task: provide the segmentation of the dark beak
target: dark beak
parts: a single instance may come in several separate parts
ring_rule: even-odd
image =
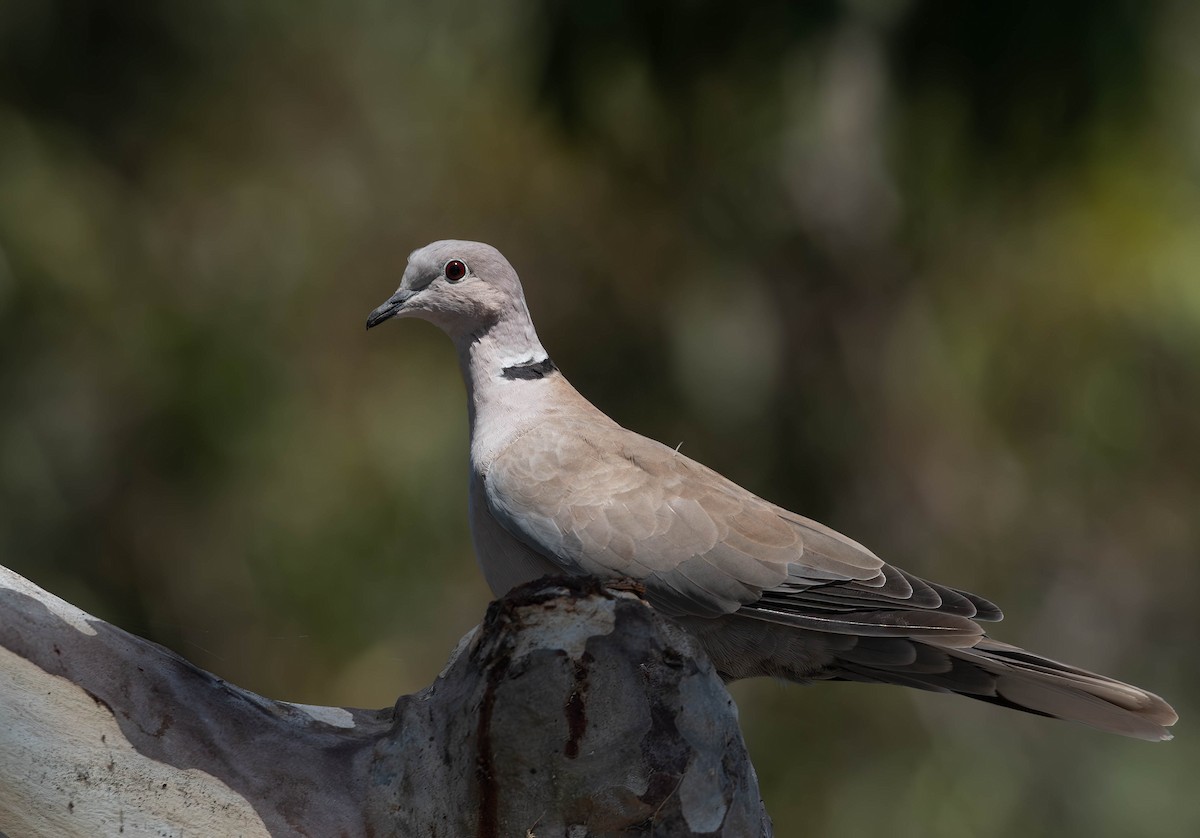
[[[406,302],[414,295],[412,291],[402,290],[397,292],[384,303],[372,311],[365,322],[367,330],[397,315]]]

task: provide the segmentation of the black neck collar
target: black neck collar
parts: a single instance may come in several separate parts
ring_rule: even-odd
[[[557,367],[550,358],[547,357],[539,361],[530,361],[504,368],[501,372],[501,377],[512,380],[530,380],[543,378],[557,371]]]

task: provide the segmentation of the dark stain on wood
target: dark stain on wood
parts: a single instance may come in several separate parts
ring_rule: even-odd
[[[565,712],[569,734],[564,750],[564,755],[572,760],[579,756],[580,743],[587,730],[588,722],[586,706],[589,666],[593,659],[591,654],[585,651],[574,666],[574,684],[565,706]]]

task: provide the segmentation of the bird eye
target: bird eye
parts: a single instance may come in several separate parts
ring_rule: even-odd
[[[451,282],[457,282],[464,278],[468,273],[468,269],[464,262],[457,260],[449,260],[444,267],[444,274],[447,280]]]

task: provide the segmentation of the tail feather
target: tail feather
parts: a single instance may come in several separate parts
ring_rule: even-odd
[[[896,685],[957,694],[1028,713],[1079,722],[1112,733],[1149,740],[1171,739],[1167,729],[1177,721],[1177,714],[1163,699],[1143,689],[988,638],[977,624],[959,615],[915,612],[845,612],[835,616],[801,612],[793,603],[768,603],[769,607],[751,609],[717,620],[681,617],[680,622],[698,637],[723,678],[729,680],[766,675],[804,683],[819,680],[841,680]]]
[[[839,679],[904,685],[932,691],[951,692],[1035,714],[1079,722],[1108,732],[1148,740],[1166,740],[1172,738],[1167,728],[1178,720],[1176,712],[1161,697],[1136,687],[1097,674],[1048,659],[1022,649],[984,637],[972,648],[946,648],[920,641],[911,641],[926,648],[915,657],[925,665],[873,665],[868,658],[842,653],[828,674]],[[940,658],[946,665],[936,672],[928,663]]]
[[[1052,715],[1069,718],[1126,735],[1155,739],[1171,739],[1165,728],[1177,723],[1178,716],[1174,709],[1160,697],[1143,689],[1082,669],[1039,656],[1017,647],[985,638],[971,650],[954,650],[951,654],[976,656],[998,672],[997,691],[1020,704],[1046,709]],[[1121,731],[1118,717],[1132,716],[1144,723]]]
[[[1107,731],[1127,736],[1154,741],[1173,738],[1164,726],[1140,712],[1115,704],[1101,696],[1068,682],[1055,683],[1043,675],[1022,674],[1015,676],[1003,676],[997,680],[997,694],[1021,709],[1034,711],[1057,718],[1076,721]]]

